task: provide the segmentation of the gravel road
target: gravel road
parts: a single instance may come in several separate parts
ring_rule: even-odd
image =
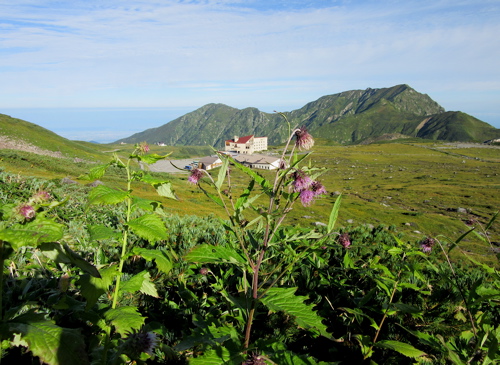
[[[155,172],[179,173],[183,172],[176,168],[170,163],[172,163],[179,168],[183,169],[187,165],[198,159],[196,158],[189,158],[191,159],[169,160],[161,160],[149,166],[150,171]],[[182,171],[187,172],[187,169]]]

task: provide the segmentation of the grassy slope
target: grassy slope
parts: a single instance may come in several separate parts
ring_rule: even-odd
[[[463,222],[468,219],[477,219],[484,224],[500,208],[500,178],[499,173],[500,149],[472,148],[452,148],[446,144],[423,143],[417,139],[360,146],[331,146],[329,141],[318,141],[310,158],[313,165],[330,169],[322,177],[322,181],[329,192],[342,192],[344,197],[339,218],[339,225],[381,224],[393,225],[409,239],[441,235],[457,238],[468,229]],[[68,176],[76,178],[96,164],[74,163],[72,158],[56,158],[15,151],[0,150],[0,168],[23,175],[53,178]],[[70,142],[52,134],[48,134],[32,125],[20,123],[21,129],[17,135],[48,149],[52,147],[72,157],[93,158],[97,161],[110,161],[109,151],[114,151],[125,158],[133,145],[98,145],[82,142]],[[223,212],[196,187],[187,183],[186,173],[171,178],[180,201],[162,200],[171,213],[205,215],[212,214],[223,217]],[[287,218],[289,223],[304,226],[327,221],[335,196],[329,196],[319,200],[308,209],[297,204]],[[211,150],[206,147],[163,147],[153,146],[153,152],[164,155],[173,150],[172,159],[208,155]],[[476,239],[469,239],[464,242],[465,246],[487,261],[491,254],[490,248]],[[232,181],[237,191],[243,189],[247,183],[247,178],[233,168]],[[136,193],[147,198],[158,199],[152,187],[141,184],[135,186]],[[122,186],[121,177],[112,175],[102,179],[111,186]],[[491,239],[500,243],[500,230],[497,223],[493,226]],[[2,117],[2,133],[13,124],[5,125],[6,118]],[[457,213],[456,208],[466,208],[471,213]],[[49,140],[40,142],[41,137]]]

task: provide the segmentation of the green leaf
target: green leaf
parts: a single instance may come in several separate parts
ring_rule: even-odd
[[[166,227],[163,221],[158,215],[154,214],[146,214],[128,222],[128,225],[131,230],[140,237],[145,239],[152,243],[157,241],[164,240],[168,238],[166,231]]]
[[[274,311],[283,311],[288,314],[294,316],[299,327],[319,332],[322,335],[326,337],[332,337],[326,332],[327,327],[321,322],[322,318],[312,309],[314,305],[308,305],[304,303],[308,298],[304,296],[296,296],[295,294],[296,288],[281,288],[275,287],[269,289],[261,299],[262,302],[270,309]]]
[[[8,324],[10,333],[20,334],[23,341],[28,346],[29,350],[43,362],[50,365],[64,365],[68,364],[79,365],[89,364],[84,341],[82,336],[78,330],[59,327],[51,321],[43,319],[42,316],[31,313],[28,313],[16,318]]]
[[[375,346],[383,348],[391,349],[400,353],[405,356],[410,357],[415,359],[421,356],[427,355],[422,351],[417,349],[411,345],[402,342],[389,340],[384,340],[376,343]]]
[[[139,291],[144,294],[152,296],[158,298],[159,296],[155,286],[151,281],[151,277],[148,271],[143,271],[131,277],[131,278],[126,281],[122,282],[122,286],[120,287],[120,291],[131,293],[135,293],[135,292]]]
[[[105,314],[105,318],[114,325],[116,330],[121,336],[125,336],[127,332],[131,332],[134,328],[137,330],[141,328],[144,323],[145,319],[138,311],[137,307],[124,306],[113,309],[108,310]]]
[[[189,262],[204,263],[227,263],[246,264],[246,260],[237,252],[230,248],[222,246],[215,246],[207,244],[201,244],[203,245],[196,246],[185,256],[185,260]]]
[[[153,153],[152,154],[142,155],[131,155],[131,158],[136,158],[141,161],[147,164],[153,164],[156,162],[166,158],[168,155],[163,156]]]
[[[173,190],[172,185],[170,182],[165,182],[161,184],[153,185],[160,196],[166,197],[171,199],[178,200],[177,196]]]
[[[93,225],[88,228],[89,233],[91,241],[104,240],[112,239],[117,240],[121,237],[121,234],[103,225]]]
[[[100,270],[101,278],[93,277],[89,275],[81,275],[77,283],[80,287],[82,296],[87,300],[86,308],[89,309],[95,304],[96,304],[100,296],[106,293],[111,285],[117,273],[118,273],[117,266],[113,266]]]
[[[154,211],[160,207],[161,207],[161,203],[157,201],[153,200],[145,199],[134,196],[132,198],[134,207],[142,209],[146,211]]]
[[[271,192],[272,186],[270,182],[250,168],[237,162],[233,159],[234,166],[241,170],[241,171],[245,173],[258,183],[263,188],[266,193],[266,194]]]
[[[110,188],[103,185],[99,185],[91,190],[89,194],[89,204],[118,204],[122,202],[129,197],[129,193],[125,191],[121,191]]]
[[[108,164],[96,166],[91,169],[86,177],[87,178],[90,180],[94,180],[102,178],[104,175],[107,169],[110,165],[109,162]]]
[[[222,157],[222,166],[220,167],[217,181],[215,182],[215,186],[218,192],[221,188],[225,178],[229,164],[229,158],[227,157]]]
[[[37,246],[42,243],[56,241],[62,238],[64,231],[64,225],[55,222],[44,217],[36,218],[35,220],[24,225],[17,225],[0,231],[0,239],[9,243],[14,250],[24,246]]]
[[[164,273],[169,273],[173,266],[171,259],[168,256],[165,250],[154,249],[154,250],[143,248],[136,247],[132,249],[133,254],[143,257],[145,260],[150,261],[155,260],[158,269]]]
[[[327,227],[327,233],[331,233],[332,232],[338,216],[342,195],[339,195],[336,200],[330,214],[329,221]]]

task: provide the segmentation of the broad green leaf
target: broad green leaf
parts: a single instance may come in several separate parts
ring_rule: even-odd
[[[21,344],[27,344],[29,350],[43,362],[50,365],[64,365],[68,364],[79,365],[84,365],[89,364],[84,341],[82,336],[78,330],[59,327],[51,321],[43,319],[42,316],[29,313],[18,317],[8,323],[9,331],[14,334],[20,334],[22,339]]]
[[[172,188],[172,184],[169,182],[163,182],[165,183],[154,185],[153,186],[159,195],[165,197],[176,200],[178,200],[178,198]]]
[[[166,227],[164,223],[160,217],[155,214],[146,214],[130,221],[128,225],[131,230],[140,237],[145,239],[152,243],[157,241],[164,240],[168,238],[166,231]]]
[[[134,196],[132,198],[134,207],[142,209],[148,211],[155,211],[157,208],[161,206],[161,203],[157,201],[146,199],[141,198]]]
[[[224,203],[221,198],[210,193],[206,190],[200,185],[197,186],[202,190],[204,194],[218,205],[223,208],[225,207],[224,204]]]
[[[89,233],[91,242],[92,241],[103,240],[111,239],[118,240],[121,236],[120,232],[116,232],[110,228],[103,225],[93,225],[88,228]]]
[[[110,188],[103,185],[99,185],[91,190],[89,194],[89,204],[118,204],[124,201],[129,197],[129,193],[125,191],[121,191]]]
[[[343,263],[344,268],[355,268],[354,263],[351,257],[350,256],[348,251],[347,250],[344,256]]]
[[[39,218],[37,217],[35,220],[24,225],[17,225],[4,229],[0,231],[0,239],[9,243],[14,250],[24,246],[37,246],[42,243],[56,241],[62,238],[64,231],[64,226],[49,219],[43,217]]]
[[[172,262],[168,256],[166,251],[157,249],[148,249],[136,247],[132,249],[133,254],[143,257],[145,260],[150,261],[154,260],[159,270],[165,273],[169,273],[173,266]]]
[[[217,181],[215,182],[215,186],[218,191],[220,191],[220,190],[225,179],[225,178],[229,164],[229,158],[227,157],[223,157],[222,160],[222,165],[219,170],[218,177]]]
[[[110,164],[108,162],[108,164],[96,166],[91,169],[86,177],[87,178],[90,180],[94,180],[102,178]]]
[[[391,349],[400,353],[405,356],[410,357],[415,359],[421,356],[427,355],[422,351],[417,349],[409,344],[397,341],[389,340],[384,340],[376,343],[375,346],[385,348]]]
[[[121,336],[125,336],[127,332],[131,332],[133,329],[137,330],[141,328],[144,323],[145,319],[138,311],[136,307],[128,306],[124,306],[113,309],[108,310],[105,314],[106,320],[110,322],[114,326],[116,330]]]
[[[117,273],[117,266],[113,266],[100,270],[101,278],[93,277],[89,275],[81,275],[77,283],[80,287],[82,296],[87,300],[86,308],[89,309],[98,301],[99,297],[107,292],[113,281]]]
[[[306,329],[313,330],[326,337],[332,337],[326,332],[327,327],[321,322],[322,318],[312,309],[313,305],[304,304],[308,298],[304,296],[296,296],[295,294],[296,288],[281,288],[275,287],[268,290],[261,300],[268,308],[274,311],[283,311],[287,314],[294,316],[299,327]]]
[[[246,260],[237,252],[230,248],[222,246],[216,246],[205,244],[201,244],[203,245],[196,246],[185,256],[185,260],[189,262],[204,263],[225,263],[227,262],[239,264],[246,264]]]
[[[153,153],[152,154],[142,155],[131,155],[132,158],[136,158],[141,161],[147,164],[152,164],[165,158],[169,156],[167,155],[163,156]]]
[[[139,291],[144,294],[152,296],[158,298],[159,296],[155,286],[151,281],[151,277],[148,271],[143,271],[131,277],[131,278],[126,281],[122,282],[122,286],[120,287],[120,291],[125,292],[133,293]]]
[[[273,350],[272,356],[270,356],[272,361],[273,361],[277,364],[284,365],[319,365],[312,357],[300,356],[291,351],[284,344],[280,342],[276,342],[271,345]]]
[[[329,221],[327,227],[327,233],[331,233],[333,231],[338,215],[339,212],[342,195],[339,195],[336,200],[330,214]]]

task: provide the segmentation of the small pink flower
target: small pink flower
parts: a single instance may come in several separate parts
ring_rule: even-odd
[[[315,196],[313,191],[309,190],[302,190],[299,195],[302,205],[305,207],[309,206],[312,202]]]
[[[432,238],[426,238],[420,242],[420,247],[421,245],[422,252],[427,253],[431,252],[432,248],[435,243],[435,240]]]
[[[136,147],[139,153],[144,154],[148,153],[150,150],[150,148],[146,141],[139,143]]]
[[[313,181],[310,188],[312,190],[315,196],[326,194],[327,192],[323,185],[319,182],[317,181]]]
[[[307,150],[311,149],[314,145],[314,140],[312,136],[308,133],[306,128],[303,126],[301,127],[295,131],[296,140],[295,144],[298,149],[301,150]]]
[[[350,248],[348,247],[352,244],[351,243],[350,237],[348,233],[344,233],[339,236],[339,244],[340,244],[345,248]]]
[[[203,175],[203,171],[200,169],[196,168],[191,171],[191,175],[189,176],[188,181],[189,182],[193,184],[197,184],[200,179]]]
[[[292,184],[295,192],[300,192],[309,188],[312,182],[311,178],[305,174],[302,170],[297,170],[291,175],[294,180]]]
[[[36,212],[33,206],[25,204],[19,207],[19,213],[28,220],[30,220],[34,218],[36,214]]]

